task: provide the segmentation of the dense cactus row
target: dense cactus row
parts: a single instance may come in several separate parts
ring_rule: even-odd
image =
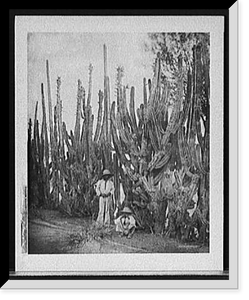
[[[94,186],[104,168],[109,168],[114,174],[115,197],[118,204],[120,200],[120,183],[125,192],[131,196],[129,200],[142,227],[149,227],[152,232],[161,233],[165,231],[165,223],[166,209],[168,213],[167,235],[187,236],[181,233],[182,228],[190,231],[192,225],[198,223],[204,239],[207,231],[209,206],[208,201],[209,177],[209,66],[205,45],[198,45],[193,48],[193,67],[183,71],[183,57],[178,55],[178,69],[175,75],[176,95],[173,104],[170,98],[171,84],[166,79],[162,80],[161,58],[159,54],[155,61],[155,68],[152,80],[143,79],[143,99],[136,109],[135,103],[139,103],[134,86],[129,90],[122,84],[123,72],[122,66],[117,68],[116,99],[111,103],[109,78],[107,74],[107,49],[104,45],[104,90],[98,93],[99,103],[95,132],[93,132],[94,117],[91,104],[92,98],[92,80],[93,66],[89,65],[89,76],[87,97],[81,81],[78,80],[75,124],[74,131],[68,131],[62,115],[62,101],[60,94],[62,83],[60,77],[57,78],[56,103],[52,117],[52,101],[48,60],[46,64],[49,120],[49,136],[47,131],[45,97],[42,83],[41,87],[42,109],[43,115],[41,133],[39,133],[39,123],[37,119],[38,102],[36,105],[33,134],[31,119],[29,123],[29,174],[32,181],[30,195],[37,203],[53,207],[59,207],[70,215],[78,215],[91,214]],[[192,204],[194,195],[198,196],[198,204],[192,219],[187,219],[186,212]],[[202,108],[203,94],[205,92],[208,114],[203,118]]]
[[[162,201],[170,203],[174,197],[174,205],[169,205],[169,228],[171,233],[173,226],[177,232],[181,226],[185,227],[184,217],[194,195],[198,193],[199,205],[203,198],[201,187],[205,181],[204,191],[208,190],[209,175],[208,168],[208,137],[209,128],[205,127],[204,137],[201,127],[200,102],[200,90],[202,86],[203,69],[208,69],[203,64],[204,58],[200,55],[202,46],[198,45],[194,50],[193,70],[188,70],[186,85],[186,89],[184,93],[184,86],[182,64],[182,56],[178,57],[178,73],[176,77],[177,91],[176,98],[170,113],[169,82],[161,82],[160,56],[156,57],[154,77],[148,84],[148,89],[144,78],[144,100],[137,110],[137,114],[134,113],[135,89],[131,87],[129,112],[127,108],[125,94],[120,83],[118,89],[118,109],[115,117],[115,104],[113,104],[111,118],[113,143],[119,159],[125,168],[128,180],[132,183],[134,196],[138,196],[141,202],[147,203],[151,213],[154,217],[154,230],[161,233],[164,229],[164,219],[159,216],[165,215],[167,205],[162,206]],[[173,225],[176,221],[175,209],[182,203],[181,220],[178,227]],[[162,184],[168,174],[175,179],[168,182],[172,193],[167,192]],[[206,226],[209,221],[202,214],[202,210],[196,209],[197,221],[204,218],[206,222],[199,223]],[[189,180],[188,189],[184,187],[183,179]],[[207,208],[207,199],[205,199],[205,212]],[[178,173],[181,169],[181,180]],[[178,183],[173,185],[173,180]]]

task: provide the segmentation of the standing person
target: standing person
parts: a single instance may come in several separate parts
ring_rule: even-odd
[[[97,182],[96,189],[97,196],[99,196],[99,209],[98,216],[96,221],[98,225],[103,226],[103,225],[108,226],[109,226],[111,222],[111,218],[110,214],[111,212],[112,202],[114,195],[114,185],[111,179],[112,175],[109,170],[105,169],[103,172],[102,178]]]

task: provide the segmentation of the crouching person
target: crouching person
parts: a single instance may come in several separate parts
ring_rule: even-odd
[[[120,213],[119,217],[118,218],[114,220],[114,222],[116,226],[116,231],[120,233],[118,234],[121,236],[126,236],[127,238],[131,238],[134,233],[136,226],[136,222],[132,212],[129,207],[125,206],[123,209]]]

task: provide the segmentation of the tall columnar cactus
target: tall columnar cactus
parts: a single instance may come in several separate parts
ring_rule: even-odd
[[[91,100],[92,90],[92,78],[93,66],[94,65],[90,64],[88,69],[89,71],[89,76],[88,87],[88,91],[87,104],[88,108],[91,104]]]
[[[56,108],[57,118],[58,125],[57,126],[59,142],[59,149],[60,155],[63,155],[64,153],[64,146],[62,132],[62,102],[60,94],[61,83],[61,79],[59,76],[57,79],[57,80],[56,98],[57,98]]]
[[[93,144],[92,140],[93,136],[93,131],[94,115],[92,114],[92,110],[90,107],[89,112],[89,124],[88,139],[89,155],[89,164],[91,172],[93,169],[93,156],[94,158],[93,154],[94,154],[93,148]]]
[[[92,158],[91,154],[92,148],[93,128],[93,118],[91,105],[91,101],[92,77],[92,72],[93,68],[91,64],[90,63],[89,70],[89,85],[88,90],[87,105],[85,109],[86,111],[85,117],[86,127],[85,126],[86,132],[85,140],[86,148],[86,163],[88,167],[89,170],[92,170]]]
[[[135,112],[135,88],[133,87],[131,87],[130,94],[130,106],[129,104],[130,112],[130,116],[132,128],[131,128],[133,135],[134,133],[137,137],[138,133],[137,122]]]
[[[80,80],[78,80],[77,100],[76,112],[76,116],[74,132],[74,137],[77,144],[79,144],[80,138],[80,127],[81,115],[82,109],[83,93],[83,89],[82,84]]]
[[[94,137],[94,143],[98,142],[100,145],[102,156],[102,164],[103,168],[112,168],[112,156],[111,152],[112,148],[111,141],[111,134],[110,111],[110,87],[109,78],[107,75],[107,49],[105,44],[103,48],[104,52],[104,91],[99,91],[99,107],[98,114],[97,125]]]
[[[146,78],[143,78],[143,100],[145,108],[146,110],[147,108],[147,93],[146,82]]]
[[[35,108],[34,123],[33,131],[34,147],[35,153],[37,153],[38,149],[37,151],[38,147],[37,142],[37,118],[38,106],[38,102],[37,100]],[[36,160],[36,157],[35,158]]]
[[[53,120],[52,103],[51,91],[50,80],[49,66],[49,62],[50,61],[46,60],[46,67],[47,85],[48,100],[49,118],[49,125],[50,137],[51,153],[52,153],[53,146],[54,142],[53,125]]]
[[[112,139],[116,153],[122,163],[122,164],[126,166],[128,163],[128,161],[124,153],[120,139],[118,135],[118,130],[115,113],[115,101],[113,101],[111,108],[111,129]]]
[[[59,198],[59,153],[58,140],[59,142],[58,135],[58,117],[57,106],[58,105],[54,106],[54,122],[53,131],[54,135],[53,139],[52,158],[52,169],[51,178],[52,192],[51,190],[52,198],[53,202],[50,204],[57,207],[58,206]]]
[[[94,142],[98,142],[99,141],[101,126],[103,114],[103,93],[100,89],[98,95],[99,96],[99,100],[98,115],[96,128],[94,138]]]
[[[103,45],[104,61],[104,119],[103,126],[104,140],[106,143],[108,135],[108,131],[109,125],[108,127],[109,113],[109,109],[110,105],[108,101],[108,85],[107,66],[107,48],[105,44]]]
[[[49,174],[49,146],[47,129],[46,112],[45,104],[45,100],[43,84],[41,84],[42,107],[43,114],[42,127],[42,131],[41,136],[43,143],[44,141],[43,154],[44,158],[43,161],[44,183],[44,187],[45,201],[48,201],[50,197],[50,193]]]

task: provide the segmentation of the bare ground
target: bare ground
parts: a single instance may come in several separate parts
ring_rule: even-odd
[[[110,228],[97,228],[94,221],[89,218],[78,218],[65,216],[60,211],[44,210],[40,210],[33,214],[29,214],[28,239],[28,250],[29,254],[43,254],[96,253],[209,253],[209,247],[191,243],[180,243],[173,239],[155,235],[139,230],[135,231],[131,239],[119,236],[115,231],[114,225]]]

